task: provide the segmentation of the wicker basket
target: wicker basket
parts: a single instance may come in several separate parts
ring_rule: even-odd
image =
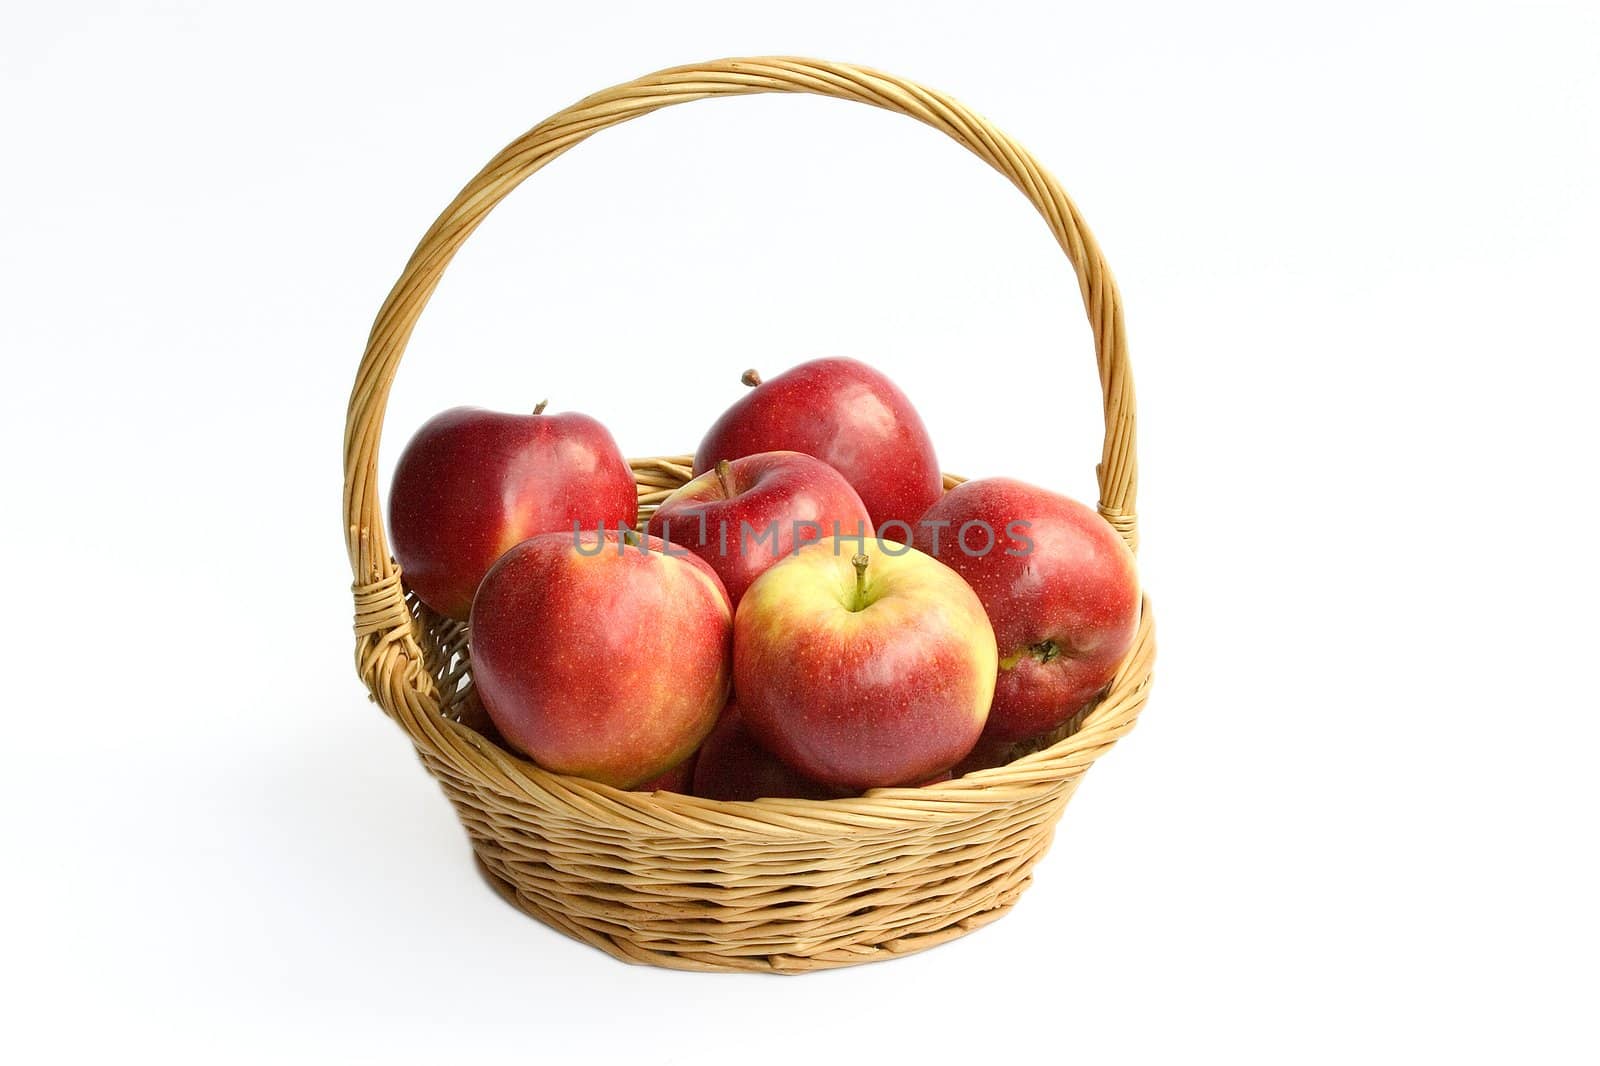
[[[1105,438],[1098,473],[1101,514],[1136,548],[1134,414],[1118,291],[1100,250],[1057,182],[1009,138],[950,98],[903,79],[843,64],[785,57],[720,61],[663,71],[588,97],[542,123],[506,147],[468,184],[426,233],[377,317],[351,394],[345,443],[344,509],[354,578],[356,666],[374,699],[407,733],[465,824],[482,870],[508,901],[545,923],[624,960],[686,969],[800,972],[888,958],[936,945],[985,924],[1005,912],[1023,891],[1064,807],[1088,767],[1132,726],[1147,696],[1154,647],[1148,601],[1132,648],[1101,701],[1052,736],[1052,743],[1003,766],[923,789],[879,789],[855,799],[718,802],[668,793],[640,794],[545,771],[489,741],[471,684],[465,627],[436,616],[408,593],[386,546],[377,490],[377,457],[388,389],[413,328],[452,256],[498,202],[547,163],[599,130],[674,104],[712,97],[798,91],[868,104],[916,118],[951,137],[1005,175],[1034,203],[1074,266],[1094,337],[1104,404]],[[642,517],[691,474],[689,456],[634,461]]]

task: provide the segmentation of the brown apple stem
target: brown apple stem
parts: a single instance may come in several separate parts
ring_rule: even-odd
[[[547,406],[549,400],[541,400],[536,405],[533,411],[533,415],[541,415]]]
[[[865,598],[866,588],[866,576],[870,558],[865,553],[858,553],[852,557],[852,563],[856,572],[855,600],[852,610],[859,612],[866,606]]]
[[[736,495],[732,480],[731,462],[725,459],[717,460],[715,467],[716,476],[725,497],[731,499]]]
[[[642,540],[638,532],[628,527],[625,527],[620,530],[620,536],[624,544],[629,547],[638,547],[642,544]]]
[[[741,383],[748,387],[754,387],[762,384],[762,379],[758,371],[752,368],[745,371],[741,377]]]

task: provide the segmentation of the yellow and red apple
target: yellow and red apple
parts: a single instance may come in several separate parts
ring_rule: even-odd
[[[794,770],[822,784],[851,790],[920,784],[950,768],[966,755],[983,731],[994,689],[998,656],[994,633],[977,597],[955,571],[906,545],[845,538],[820,541],[769,568],[745,593],[735,618],[734,687],[742,718],[756,740]]]

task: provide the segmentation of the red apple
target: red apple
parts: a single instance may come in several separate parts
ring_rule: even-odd
[[[960,572],[978,595],[993,625],[999,646],[1000,670],[985,737],[997,741],[1018,741],[1056,728],[1096,698],[1111,679],[1132,644],[1139,618],[1140,596],[1134,557],[1124,541],[1095,511],[1071,499],[1012,479],[995,478],[963,483],[946,494],[919,522],[913,544]]]
[[[706,561],[720,576],[736,608],[748,586],[777,560],[793,553],[797,546],[831,536],[872,534],[871,522],[858,495],[842,475],[818,459],[794,451],[774,451],[718,462],[713,470],[694,478],[663,501],[649,522],[649,533],[683,546]]]
[[[634,786],[633,791],[644,792],[666,791],[692,795],[692,784],[697,755],[692,753],[689,757],[662,774],[646,782]]]
[[[732,405],[711,428],[696,451],[693,468],[696,476],[712,469],[718,460],[732,460],[760,452],[791,450],[812,455],[838,470],[859,495],[876,530],[887,539],[910,542],[911,526],[941,494],[942,478],[927,430],[906,396],[883,374],[853,359],[831,358],[806,362],[764,383],[754,371],[747,372],[743,381],[754,388]]]
[[[694,767],[693,794],[707,799],[741,801],[770,797],[828,799],[843,795],[841,791],[807,779],[787,766],[757,743],[743,723],[736,704],[730,703],[700,750]]]
[[[392,550],[412,591],[434,611],[457,620],[467,619],[477,586],[492,564],[510,547],[538,533],[615,528],[637,522],[637,492],[631,472],[608,431],[595,419],[576,413],[544,415],[542,402],[532,414],[509,414],[468,407],[453,408],[428,420],[407,445],[396,467],[389,498],[389,523]]]
[[[748,588],[735,618],[734,687],[744,720],[756,740],[794,769],[823,784],[856,790],[918,784],[953,766],[970,750],[982,731],[993,691],[997,657],[994,635],[977,597],[952,569],[913,549],[868,538],[864,548],[848,539],[821,541],[774,565]]]
[[[704,562],[653,537],[614,532],[570,532],[538,535],[512,548],[493,566],[481,584],[471,612],[470,637],[474,681],[484,707],[507,742],[545,768],[627,788],[649,781],[684,761],[708,734],[729,695],[732,608],[718,578]]]

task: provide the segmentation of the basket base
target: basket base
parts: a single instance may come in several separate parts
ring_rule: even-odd
[[[509,904],[551,928],[628,963],[702,972],[759,972],[789,975],[862,964],[913,954],[953,940],[986,925],[1008,912],[1031,882],[1031,873],[996,894],[990,907],[964,917],[941,929],[907,936],[879,945],[841,949],[814,956],[776,954],[761,956],[719,956],[707,953],[690,954],[652,951],[582,927],[519,892],[514,884],[494,871],[474,847],[474,863],[483,879]]]

